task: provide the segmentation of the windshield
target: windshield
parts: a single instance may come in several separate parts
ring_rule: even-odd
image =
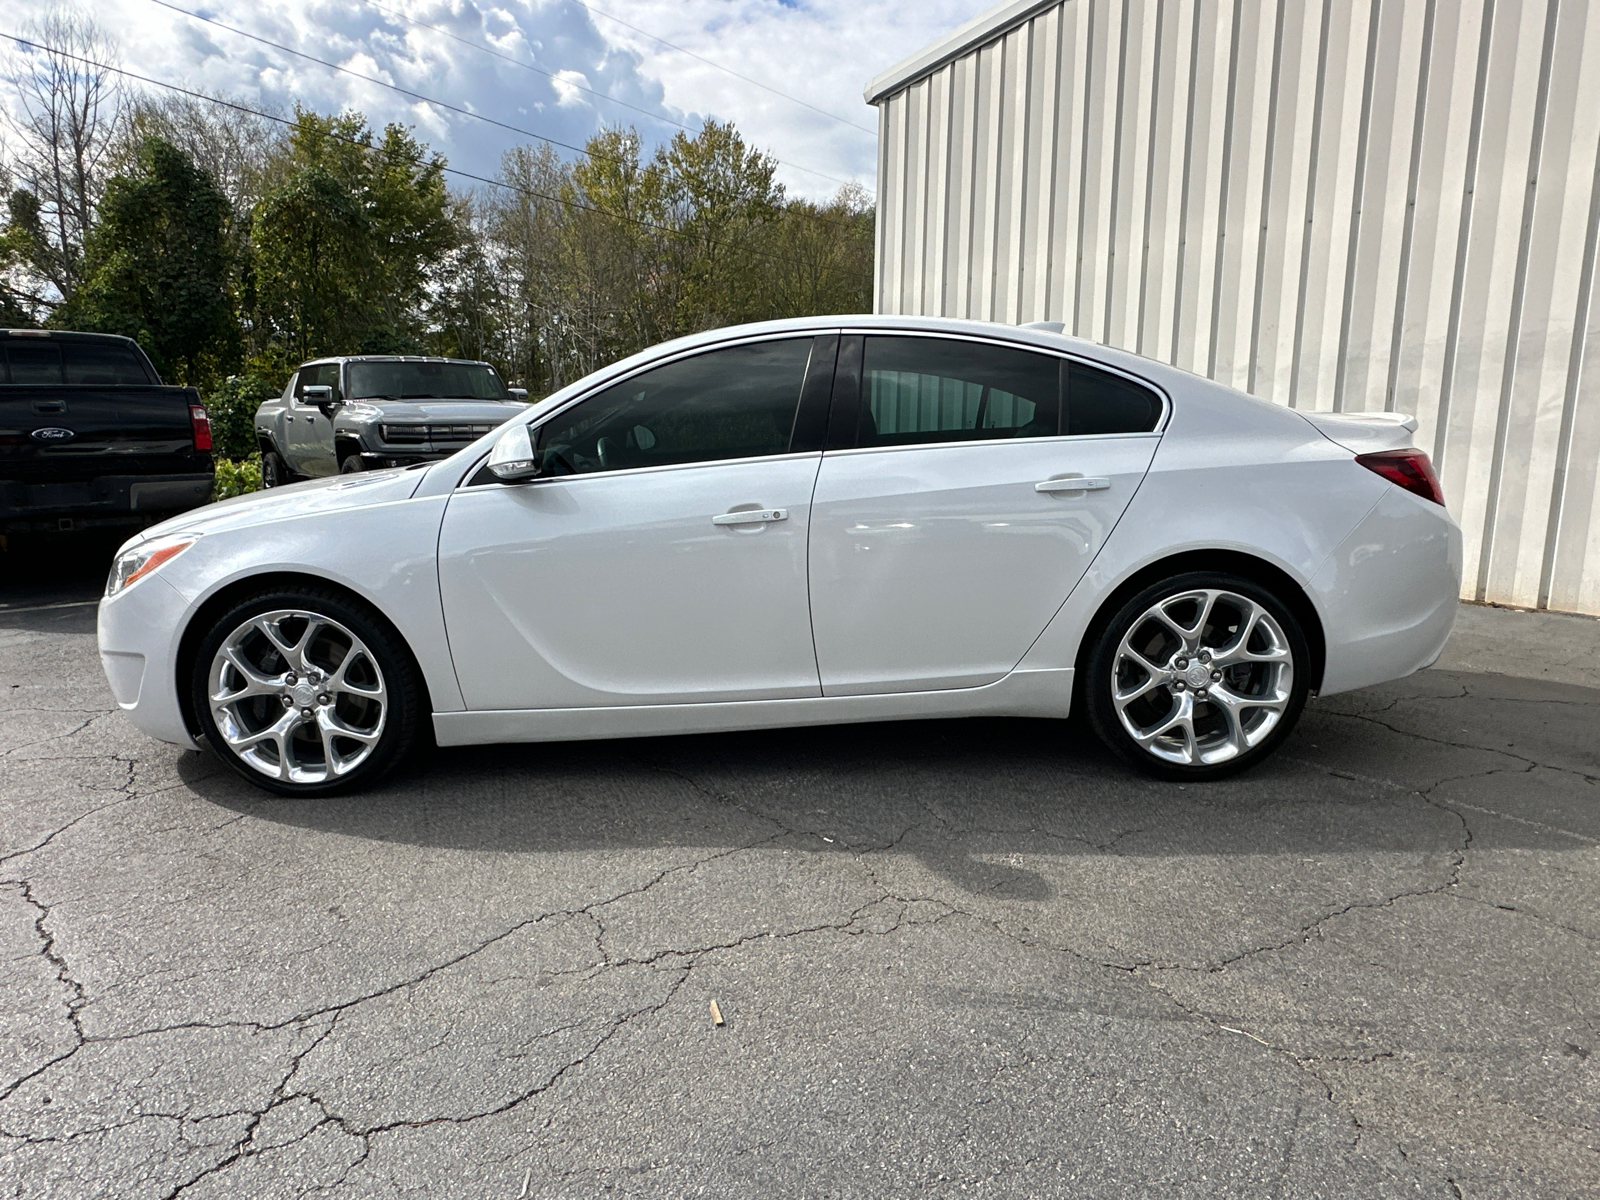
[[[510,399],[505,386],[493,368],[482,364],[454,362],[355,362],[348,365],[348,398],[353,399],[387,399],[402,400],[452,398],[475,399]]]

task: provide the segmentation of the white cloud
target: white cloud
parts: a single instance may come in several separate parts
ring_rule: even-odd
[[[599,9],[836,116],[837,121],[664,46],[569,0],[211,0],[174,0],[202,14],[308,54],[566,144],[578,146],[604,122],[636,125],[649,145],[670,138],[678,122],[695,128],[706,115],[734,121],[750,142],[784,161],[779,176],[796,195],[826,196],[845,178],[874,184],[876,115],[861,99],[865,80],[988,7],[986,0],[631,0],[595,0]],[[297,103],[317,109],[359,108],[378,126],[390,120],[410,124],[455,166],[477,174],[493,174],[501,153],[528,136],[425,104],[140,0],[79,0],[82,7],[121,42],[124,65],[143,74],[193,88],[239,95],[288,111]],[[42,16],[52,0],[9,0],[0,28],[15,33],[28,18]],[[395,11],[544,70],[539,74],[382,11]]]

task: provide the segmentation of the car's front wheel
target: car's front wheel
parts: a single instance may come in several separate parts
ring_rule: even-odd
[[[1293,728],[1308,696],[1310,665],[1306,637],[1293,612],[1273,592],[1250,580],[1224,573],[1198,572],[1173,577],[1146,588],[1123,604],[1102,630],[1087,659],[1084,693],[1090,723],[1099,737],[1120,756],[1157,776],[1180,779],[1212,779],[1247,768],[1269,755]]]
[[[190,680],[194,709],[208,744],[240,775],[259,786],[284,795],[321,795],[370,785],[395,767],[410,752],[425,707],[418,671],[397,633],[377,613],[338,592],[316,588],[269,589],[243,600],[215,618],[200,641]]]

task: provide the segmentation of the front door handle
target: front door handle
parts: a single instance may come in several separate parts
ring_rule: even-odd
[[[734,511],[712,517],[712,524],[721,526],[777,522],[786,520],[789,514],[786,509],[779,508],[775,509],[753,509]]]
[[[1108,478],[1098,477],[1058,477],[1035,483],[1035,491],[1043,493],[1077,492],[1108,489],[1112,484]]]

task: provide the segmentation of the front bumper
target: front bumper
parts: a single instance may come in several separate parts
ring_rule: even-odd
[[[213,472],[155,475],[108,475],[85,481],[30,483],[0,479],[0,525],[9,530],[62,528],[62,521],[73,521],[74,525],[140,522],[155,516],[175,513],[207,503],[213,487]]]
[[[98,639],[103,667],[118,706],[140,730],[157,739],[191,749],[199,748],[184,719],[179,700],[176,660],[181,633],[190,608],[189,601],[155,572],[113,597],[100,602],[98,614]]]

